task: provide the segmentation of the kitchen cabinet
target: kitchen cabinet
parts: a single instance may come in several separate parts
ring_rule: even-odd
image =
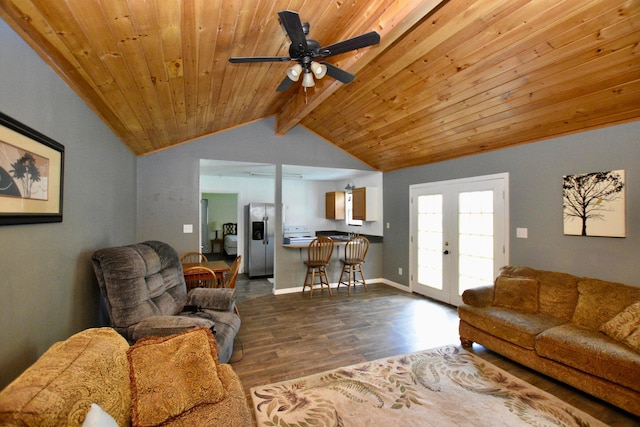
[[[373,187],[360,187],[352,190],[353,216],[353,219],[367,221],[377,221],[378,209],[377,188]]]
[[[333,192],[327,192],[325,200],[326,208],[326,219],[330,219],[341,220],[345,219],[345,192],[341,191],[337,191]]]

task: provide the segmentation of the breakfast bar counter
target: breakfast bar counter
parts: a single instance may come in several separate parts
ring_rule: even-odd
[[[301,289],[304,282],[306,272],[306,268],[304,263],[308,258],[307,252],[308,242],[302,243],[292,243],[282,244],[283,251],[278,251],[278,258],[284,257],[284,262],[280,263],[282,278],[286,277],[286,288],[292,288]],[[368,282],[373,279],[378,279],[382,277],[382,237],[365,235],[370,241],[370,246],[363,265],[363,269],[365,278]],[[317,235],[326,235],[330,237],[334,240],[334,249],[327,272],[332,288],[335,288],[339,280],[342,269],[342,264],[339,259],[344,257],[344,248],[348,240],[348,236],[346,233],[341,238],[334,238],[336,231],[331,234],[328,232],[318,232]],[[359,286],[356,292],[361,291],[361,286]]]

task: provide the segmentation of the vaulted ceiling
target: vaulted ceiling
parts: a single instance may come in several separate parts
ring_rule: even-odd
[[[378,170],[391,171],[640,119],[640,0],[277,0],[0,0],[0,16],[69,84],[135,154],[143,155],[274,115],[278,135],[297,125],[303,126]],[[277,11],[296,10],[303,22],[310,22],[309,36],[324,46],[373,30],[381,35],[381,44],[331,57],[327,61],[357,76],[354,82],[344,85],[327,76],[305,91],[298,82],[285,92],[275,92],[291,63],[230,64],[230,56],[288,56],[289,41],[278,20]]]

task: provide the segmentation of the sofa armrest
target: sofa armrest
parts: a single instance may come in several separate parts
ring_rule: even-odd
[[[234,309],[236,298],[236,288],[194,288],[188,292],[186,305],[190,305],[199,306],[203,308],[221,311],[231,311]]]
[[[492,304],[494,297],[494,286],[492,285],[475,288],[465,290],[462,295],[462,299],[465,304],[477,307],[484,307],[489,306]]]

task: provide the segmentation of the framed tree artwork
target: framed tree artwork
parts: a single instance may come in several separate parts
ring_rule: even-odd
[[[0,112],[0,225],[62,222],[64,159],[64,146],[44,135]]]
[[[616,237],[626,237],[625,216],[625,170],[613,170],[604,172],[596,172],[563,176],[563,183],[564,235],[570,235]]]

